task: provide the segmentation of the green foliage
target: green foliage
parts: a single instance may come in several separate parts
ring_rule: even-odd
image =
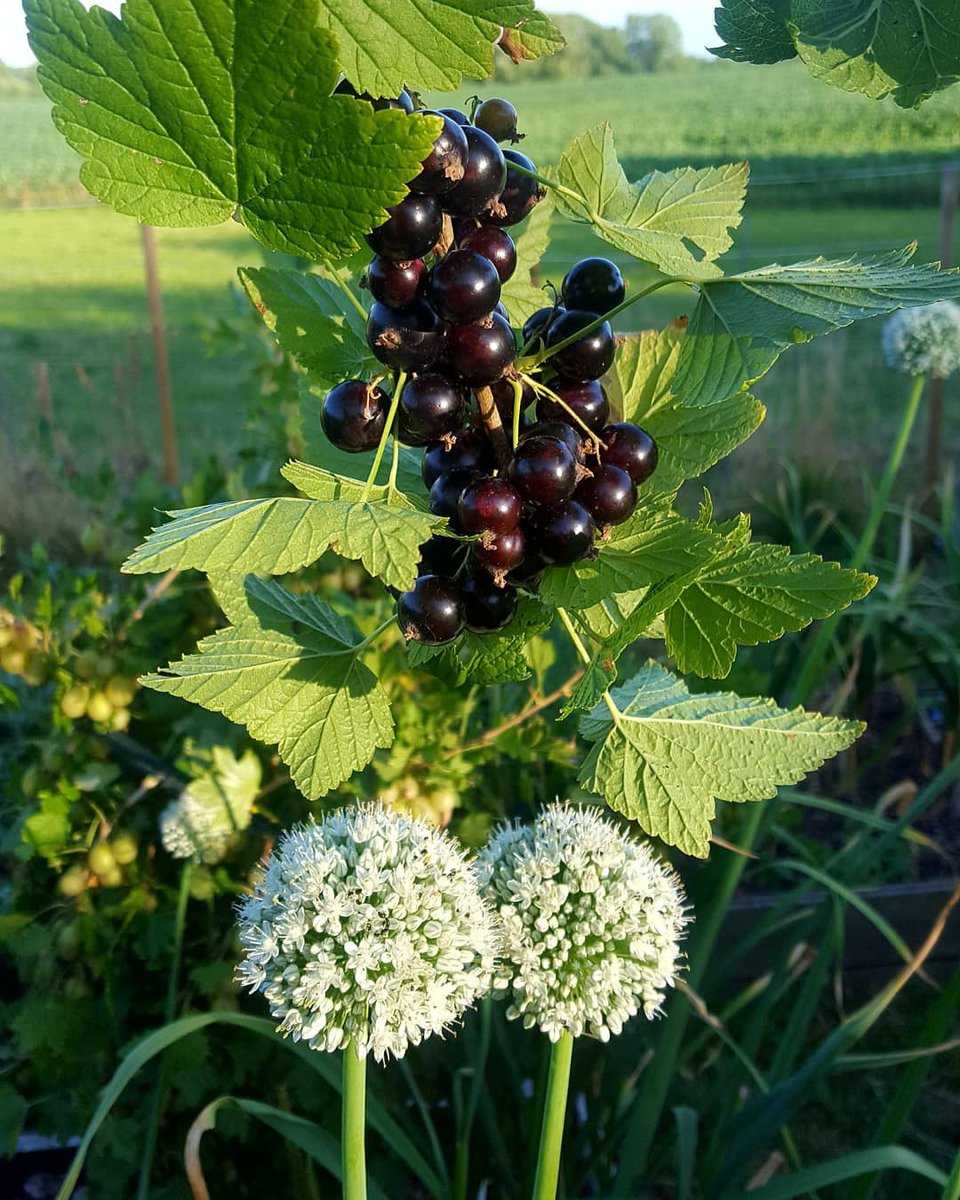
[[[525,223],[523,231],[516,239],[517,265],[515,272],[502,288],[502,299],[515,321],[522,323],[532,314],[549,302],[546,293],[533,282],[532,274],[538,267],[550,244],[550,225],[554,210],[552,196],[548,195],[538,205]]]
[[[711,51],[719,57],[733,61],[760,64],[770,64],[796,57],[797,52],[790,33],[789,22],[792,0],[720,0],[720,6],[715,11],[716,31],[725,43]]]

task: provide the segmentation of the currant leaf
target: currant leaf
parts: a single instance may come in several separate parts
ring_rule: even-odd
[[[482,686],[511,682],[521,682],[530,677],[532,670],[525,651],[529,642],[551,625],[553,616],[550,610],[531,597],[521,596],[516,612],[509,625],[500,631],[478,634],[466,631],[452,645],[428,647],[414,642],[407,642],[406,650],[412,665],[425,666],[445,680],[456,686],[467,684]]]
[[[233,624],[200,642],[195,653],[142,680],[145,686],[188,700],[243,725],[255,739],[276,746],[297,787],[309,799],[317,799],[339,786],[370,761],[377,749],[391,745],[395,731],[387,696],[362,660],[363,644],[355,627],[313,596],[294,596],[275,582],[250,577],[245,581],[246,609],[234,615]]]
[[[791,12],[791,0],[720,0],[720,5],[715,11],[716,31],[725,44],[709,51],[716,56],[733,61],[760,64],[770,64],[796,57],[797,53],[789,27]]]
[[[691,695],[680,679],[652,662],[611,693],[612,713],[604,701],[581,720],[581,734],[594,743],[579,773],[582,786],[603,796],[611,808],[636,821],[646,833],[699,858],[707,855],[716,801],[745,802],[773,798],[778,786],[797,782],[828,758],[848,747],[865,729],[863,724],[796,709],[789,711],[778,707],[772,700],[725,693]]]

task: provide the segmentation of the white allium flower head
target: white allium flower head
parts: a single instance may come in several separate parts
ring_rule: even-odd
[[[575,1037],[587,1035],[605,1041],[642,1009],[648,1019],[660,1012],[666,987],[673,985],[679,957],[679,944],[687,919],[679,877],[644,844],[630,837],[593,807],[574,807],[557,803],[544,808],[532,825],[503,827],[493,835],[478,860],[485,892],[493,901],[501,921],[503,946],[493,988],[508,998],[507,1016],[538,1028],[555,1042],[565,1030]]]
[[[212,769],[206,774],[191,781],[177,798],[162,810],[159,820],[161,840],[165,850],[175,858],[192,858],[207,865],[213,865],[222,861],[237,841],[238,836],[251,823],[253,806],[261,782],[261,767],[256,755],[248,750],[239,760],[225,747],[215,747],[212,756]]]
[[[932,305],[899,311],[885,323],[883,334],[883,344],[886,361],[890,367],[910,375],[928,374],[937,378],[946,378],[960,368],[960,306],[950,301],[942,301]]]
[[[390,1055],[400,1058],[410,1045],[447,1029],[479,998],[489,991],[498,944],[497,920],[480,893],[476,871],[449,835],[405,814],[374,804],[339,810],[322,821],[293,828],[281,836],[253,893],[239,907],[240,939],[246,953],[235,974],[240,984],[264,995],[280,1031],[319,1050],[331,1051],[353,1044],[362,1057],[370,1051],[379,1062]]]

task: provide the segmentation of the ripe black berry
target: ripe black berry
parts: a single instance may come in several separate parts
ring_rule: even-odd
[[[469,548],[467,544],[454,538],[435,535],[422,545],[418,572],[423,575],[435,575],[448,579],[453,578],[464,564]]]
[[[430,298],[434,307],[442,318],[456,324],[469,324],[489,314],[499,301],[501,288],[499,275],[494,264],[486,257],[469,249],[452,250],[433,270],[430,285]]]
[[[478,216],[502,190],[506,182],[506,164],[503,153],[495,141],[486,133],[472,125],[465,125],[464,130],[468,145],[468,158],[463,178],[441,198],[445,210],[455,216]]]
[[[543,573],[548,565],[538,552],[535,541],[530,534],[535,534],[535,530],[529,530],[525,533],[526,543],[526,551],[522,562],[509,573],[508,580],[512,584],[521,587],[530,592],[537,592]]]
[[[375,300],[394,308],[400,308],[410,305],[416,299],[426,272],[425,264],[419,258],[408,261],[397,261],[375,256],[367,267],[363,281]]]
[[[599,526],[617,525],[627,520],[634,512],[637,501],[636,487],[627,472],[609,462],[594,468],[592,477],[582,480],[574,494],[574,499],[585,506]]]
[[[522,136],[517,134],[518,113],[513,104],[504,98],[495,97],[486,100],[479,104],[474,113],[473,123],[487,133],[497,142],[516,141]]]
[[[507,574],[523,562],[525,553],[526,537],[519,527],[503,533],[487,536],[473,545],[473,556],[475,561],[492,573],[495,581],[499,586],[504,583]]]
[[[563,310],[555,307],[544,307],[533,313],[524,323],[522,330],[522,341],[528,352],[532,352],[539,348],[548,327],[554,318]]]
[[[397,204],[388,209],[390,215],[386,221],[366,236],[367,243],[379,255],[397,261],[407,261],[422,257],[432,249],[440,237],[442,226],[442,213],[437,200],[434,196],[411,192]]]
[[[433,110],[428,110],[422,115],[442,117],[443,125],[428,156],[423,160],[421,172],[408,184],[412,190],[432,194],[441,194],[450,191],[463,177],[469,153],[466,138],[460,125],[448,116]]]
[[[530,436],[517,447],[509,469],[509,478],[525,500],[535,504],[552,505],[564,500],[572,494],[576,485],[578,472],[575,457],[564,443],[554,438]]]
[[[603,461],[619,467],[627,473],[635,484],[639,486],[652,475],[657,465],[658,453],[656,443],[641,427],[628,422],[610,424],[601,431],[600,437],[606,448],[602,452]]]
[[[421,446],[433,441],[454,430],[461,424],[465,405],[464,393],[445,377],[435,372],[416,376],[407,381],[401,393],[398,408],[398,432],[402,441],[411,446]]]
[[[567,565],[585,557],[592,549],[596,530],[594,521],[587,509],[576,500],[571,499],[541,510],[535,516],[536,540],[537,549],[546,562],[557,565]]]
[[[500,586],[485,572],[480,571],[469,576],[464,582],[461,589],[464,617],[467,628],[474,632],[480,633],[496,631],[507,625],[515,613],[517,605],[517,594],[515,588],[508,586]]]
[[[329,392],[323,402],[321,417],[324,432],[333,445],[344,451],[356,453],[372,449],[377,446],[384,430],[389,403],[389,399],[381,389],[362,380],[349,380],[340,383]]]
[[[403,89],[397,97],[374,97],[365,92],[358,92],[348,79],[342,79],[334,90],[334,95],[346,95],[369,102],[375,110],[397,109],[409,115],[414,112],[414,104],[410,94]]]
[[[453,531],[458,533],[462,532],[459,525],[458,506],[460,496],[465,487],[476,477],[471,471],[458,470],[445,473],[437,478],[430,490],[429,508],[434,515],[447,518]]]
[[[564,403],[559,402],[544,394],[539,397],[537,405],[537,415],[540,420],[568,422],[572,420],[570,410],[593,432],[599,432],[607,423],[609,415],[609,402],[604,388],[597,379],[578,383],[568,382],[562,378],[554,382],[551,389]]]
[[[507,170],[505,183],[496,200],[487,210],[489,215],[486,219],[497,225],[512,226],[522,221],[545,195],[545,191],[536,179],[512,169],[512,164],[519,165],[527,171],[536,171],[535,164],[526,156],[514,150],[506,150],[504,154]]]
[[[620,269],[610,260],[599,257],[591,257],[582,260],[574,265],[563,280],[562,289],[563,302],[566,308],[591,312],[597,315],[605,314],[621,303],[625,297],[625,284]]]
[[[405,308],[393,308],[378,302],[373,303],[369,313],[366,330],[368,345],[379,361],[396,370],[423,370],[434,362],[443,350],[446,332],[443,324],[431,307],[421,300]]]
[[[463,627],[464,619],[460,590],[455,583],[433,575],[425,575],[417,579],[412,590],[401,594],[397,602],[397,619],[405,639],[418,641],[426,645],[438,645],[450,641],[460,633]]]
[[[578,463],[582,463],[586,456],[585,436],[566,421],[549,420],[551,421],[538,421],[530,427],[528,431],[521,436],[521,441],[538,436],[553,438],[565,444]]]
[[[481,225],[464,237],[460,244],[462,248],[472,250],[488,259],[495,267],[502,284],[510,279],[516,269],[517,253],[513,240],[505,230],[493,225]]]
[[[505,371],[516,359],[516,345],[512,329],[507,321],[497,313],[493,313],[487,320],[469,325],[454,325],[449,330],[446,349],[446,361],[457,376],[469,385],[477,387],[489,385],[501,378]]]
[[[604,321],[595,328],[550,357],[551,363],[558,373],[573,381],[582,381],[598,379],[609,369],[613,361],[615,350],[614,338],[609,322]],[[593,324],[597,319],[595,314],[579,310],[566,310],[556,316],[549,326],[546,336],[547,348],[557,345],[584,328]]]
[[[478,479],[467,486],[461,494],[458,506],[460,528],[466,534],[480,534],[486,531],[496,534],[507,532],[516,528],[521,514],[521,499],[515,488],[507,480],[491,477]]]
[[[483,435],[474,430],[465,430],[457,434],[456,439],[451,445],[448,438],[431,444],[424,451],[421,472],[424,484],[429,490],[441,474],[454,471],[467,471],[474,475],[489,473],[496,464],[491,445]]]
[[[467,126],[471,124],[469,116],[460,110],[452,108],[444,108],[436,110],[439,114],[449,118],[457,124],[461,126]]]

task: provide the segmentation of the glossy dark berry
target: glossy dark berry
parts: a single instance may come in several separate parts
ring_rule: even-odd
[[[601,452],[603,462],[617,466],[626,472],[638,487],[654,473],[658,459],[658,451],[655,441],[640,427],[628,421],[609,425],[601,431],[600,437],[605,447]]]
[[[419,569],[421,575],[435,575],[445,578],[453,578],[463,566],[469,551],[469,545],[454,538],[436,535],[421,546]]]
[[[526,545],[526,537],[519,527],[500,534],[492,534],[473,544],[472,551],[474,560],[492,573],[496,582],[502,585],[508,573],[516,568],[523,562]]]
[[[507,170],[505,183],[495,202],[487,208],[484,219],[501,226],[512,226],[522,221],[545,195],[545,191],[536,179],[527,174],[514,170],[513,166],[518,165],[526,171],[536,171],[536,166],[528,157],[514,150],[506,150],[504,154]]]
[[[506,626],[514,615],[517,605],[517,592],[512,586],[498,585],[487,572],[479,571],[467,577],[461,588],[463,613],[467,628],[474,632],[480,633],[496,631]]]
[[[513,381],[508,378],[502,378],[491,385],[491,390],[503,424],[508,428],[512,427],[514,405],[515,401]],[[521,381],[521,411],[525,412],[536,398],[536,394],[529,383]],[[521,428],[524,420],[521,416]]]
[[[509,469],[509,478],[525,500],[535,504],[550,505],[555,504],[571,496],[577,483],[577,465],[575,457],[564,443],[552,437],[531,436],[517,447]]]
[[[473,123],[491,136],[496,142],[515,141],[522,137],[517,132],[518,114],[516,108],[510,101],[503,98],[496,97],[482,101],[474,112]]]
[[[567,565],[587,556],[593,547],[596,530],[594,521],[589,511],[576,500],[570,499],[551,507],[541,509],[535,516],[536,543],[539,553],[548,564]]]
[[[467,126],[471,124],[470,117],[465,113],[460,110],[452,108],[442,108],[435,111],[444,116],[448,117],[460,126]]]
[[[439,315],[454,324],[470,324],[491,313],[500,298],[501,283],[495,265],[486,257],[468,248],[450,251],[433,270],[430,283],[430,300]]]
[[[386,221],[366,236],[367,243],[377,254],[395,261],[407,261],[422,257],[432,250],[439,238],[442,230],[442,212],[435,196],[411,192],[398,203],[388,209],[390,215]]]
[[[458,507],[460,529],[466,534],[480,534],[486,531],[496,534],[507,532],[516,528],[520,518],[522,503],[519,493],[507,480],[491,477],[476,479],[461,492]]]
[[[424,484],[429,490],[441,474],[452,471],[467,471],[473,474],[488,474],[496,465],[491,445],[484,435],[474,430],[465,430],[458,433],[451,445],[448,439],[436,442],[426,447],[422,461],[421,472]]]
[[[423,116],[441,116],[443,125],[428,156],[423,160],[421,172],[408,184],[412,190],[432,194],[442,194],[451,190],[462,178],[465,171],[469,152],[466,138],[460,124],[449,117],[434,110],[426,110]]]
[[[396,97],[374,97],[365,92],[358,92],[355,88],[347,79],[342,79],[334,90],[334,95],[347,95],[369,102],[375,110],[397,109],[409,115],[414,112],[414,104],[412,98],[405,89]]]
[[[488,259],[495,267],[502,284],[510,279],[516,269],[517,253],[513,240],[505,230],[493,225],[483,224],[461,240],[462,248],[472,250]]]
[[[422,446],[452,432],[461,425],[465,406],[465,396],[461,390],[444,376],[436,373],[425,373],[409,379],[401,392],[398,409],[398,430],[401,440],[408,445]]]
[[[455,374],[466,383],[475,387],[490,385],[502,377],[505,371],[516,359],[516,346],[513,332],[508,322],[497,313],[481,322],[469,325],[455,325],[449,329],[446,348],[446,361]]]
[[[422,370],[430,366],[443,351],[446,332],[445,327],[433,309],[421,299],[408,307],[396,309],[375,301],[369,312],[366,330],[368,345],[379,361],[396,370]]]
[[[530,592],[534,592],[538,589],[543,573],[548,565],[546,561],[541,557],[528,530],[525,534],[526,540],[526,551],[522,562],[509,573],[508,580],[511,584],[521,587]]]
[[[459,525],[458,505],[461,493],[476,477],[473,472],[462,470],[446,472],[439,476],[430,489],[429,508],[434,515],[447,518],[453,531],[458,533],[462,532]]]
[[[405,639],[418,641],[426,645],[439,645],[450,641],[461,632],[464,622],[463,606],[459,587],[453,582],[434,575],[424,575],[416,580],[413,589],[400,595],[397,602],[397,619]]]
[[[486,133],[472,125],[466,125],[464,131],[468,145],[468,158],[463,178],[448,192],[442,196],[443,208],[454,216],[478,216],[494,198],[500,194],[506,184],[507,170],[504,155],[497,143]]]
[[[381,389],[362,380],[348,380],[337,385],[325,397],[321,412],[322,425],[327,438],[339,449],[354,453],[374,449],[378,444],[384,429],[390,400]]]
[[[583,434],[566,421],[538,421],[521,435],[521,442],[535,436],[551,437],[564,443],[578,462],[583,462],[586,456],[586,446]]]
[[[614,262],[601,257],[590,257],[580,261],[573,266],[563,280],[562,289],[563,302],[566,308],[591,312],[597,315],[605,314],[624,301],[626,291],[625,284],[620,270]]]
[[[601,526],[611,526],[621,524],[633,514],[637,501],[636,487],[627,472],[609,462],[592,468],[593,476],[585,479],[578,485],[573,497],[589,511],[597,524]]]
[[[363,278],[363,283],[369,290],[375,300],[394,308],[400,308],[410,305],[417,297],[426,272],[425,263],[419,258],[408,261],[395,261],[378,256],[373,258],[367,268]]]
[[[572,422],[571,411],[591,430],[596,433],[606,425],[609,417],[609,402],[604,388],[598,380],[573,383],[560,378],[551,385],[551,389],[561,400],[556,400],[546,395],[540,395],[537,405],[537,415],[540,420],[551,421]]]
[[[539,348],[548,327],[561,310],[555,307],[544,307],[533,313],[524,323],[522,330],[522,342],[529,353]]]
[[[615,344],[610,322],[604,321],[550,357],[551,364],[559,374],[572,381],[598,380],[609,368],[614,360]],[[558,314],[548,327],[545,341],[548,347],[556,346],[582,329],[594,324],[597,319],[595,314],[579,310],[567,310]]]

